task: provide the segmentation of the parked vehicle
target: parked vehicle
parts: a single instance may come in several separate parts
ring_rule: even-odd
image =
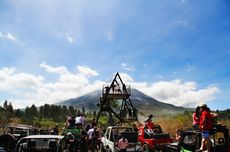
[[[102,152],[106,149],[109,151],[114,152],[118,151],[117,143],[120,138],[120,136],[122,136],[128,140],[128,144],[127,151],[139,151],[141,147],[138,141],[138,133],[136,129],[136,132],[133,128],[129,127],[115,126],[111,126],[107,128],[104,135],[101,138],[100,151]]]
[[[10,134],[19,140],[21,138],[26,136],[31,135],[37,134],[37,130],[36,128],[29,125],[25,125],[19,124],[15,125],[7,124],[9,125],[0,126],[0,135],[9,134]]]
[[[167,145],[166,148],[168,152],[192,152],[197,151],[199,150],[201,146],[202,134],[200,131],[196,130],[187,130],[182,132],[181,133],[180,137],[181,136],[180,140],[176,143],[172,143]],[[227,127],[225,126],[219,125],[215,125],[217,126],[214,126],[210,133],[211,151],[214,152],[230,152],[230,146],[229,131]]]
[[[24,137],[20,139],[16,146],[15,151],[16,152],[66,152],[68,151],[67,148],[65,141],[64,136],[56,135],[29,135],[31,136]]]
[[[150,133],[144,126],[138,128],[138,140],[141,144],[142,150],[145,151],[165,150],[166,149],[165,145],[173,141],[170,137],[168,133],[162,130],[161,126],[159,125],[154,125],[153,128]]]
[[[34,134],[38,133],[37,132],[37,131],[34,127],[27,125],[3,125],[5,126],[0,126],[0,145],[1,149],[5,149],[5,150],[10,152],[13,151],[16,145],[17,141],[23,137]]]
[[[76,151],[78,150],[80,145],[79,144],[81,136],[82,128],[77,128],[73,127],[75,128],[68,128],[64,129],[63,134],[62,132],[63,137],[64,135],[66,139],[66,143],[67,145],[69,150],[72,151]]]

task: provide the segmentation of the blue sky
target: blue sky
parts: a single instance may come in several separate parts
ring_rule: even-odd
[[[120,72],[126,83],[163,102],[174,104],[179,106],[194,107],[202,103],[207,103],[211,109],[226,109],[230,107],[230,59],[230,8],[230,3],[226,0],[212,1],[200,0],[146,0],[142,1],[134,0],[101,0],[97,1],[81,0],[40,0],[36,1],[22,0],[0,0],[0,105],[6,99],[12,102],[13,106],[20,108],[35,103],[39,105],[46,103],[52,103],[79,96],[97,89],[101,89],[103,84],[111,81],[115,72]]]

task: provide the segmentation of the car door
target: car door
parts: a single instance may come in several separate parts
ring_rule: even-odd
[[[106,135],[106,140],[105,143],[106,143],[105,147],[107,144],[112,151],[113,152],[115,151],[114,146],[114,142],[112,138],[113,138],[112,133],[112,128],[107,128]]]

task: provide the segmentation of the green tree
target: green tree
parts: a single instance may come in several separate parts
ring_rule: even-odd
[[[13,107],[11,103],[11,101],[8,106],[6,108],[7,118],[10,118],[14,116],[14,112]]]
[[[82,112],[84,115],[86,111],[84,105],[82,108]]]
[[[76,114],[75,110],[73,106],[69,106],[69,113],[73,115],[77,115]]]
[[[30,108],[30,113],[32,118],[39,116],[38,115],[38,111],[35,105],[33,104]]]
[[[3,108],[6,109],[7,109],[8,103],[8,101],[6,99],[3,105]]]
[[[44,118],[51,118],[51,116],[50,105],[49,104],[45,104],[44,107],[44,109],[43,114]]]
[[[68,113],[68,109],[66,105],[63,105],[62,108],[62,114],[66,116]]]
[[[29,107],[27,106],[25,110],[25,114],[26,118],[25,116],[26,122],[27,122],[31,123],[32,121],[32,117],[31,112]]]
[[[20,109],[16,109],[15,112],[15,116],[19,118],[22,118],[23,117],[23,113],[24,112],[20,111]]]

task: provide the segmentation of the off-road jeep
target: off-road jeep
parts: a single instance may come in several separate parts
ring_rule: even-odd
[[[202,133],[198,130],[187,130],[181,132],[181,136],[180,140],[176,143],[173,143],[166,146],[168,152],[192,152],[197,151],[200,149],[202,137]],[[211,131],[210,132],[211,151],[214,152],[230,152],[230,145],[229,132],[226,126],[219,125],[215,125]]]

